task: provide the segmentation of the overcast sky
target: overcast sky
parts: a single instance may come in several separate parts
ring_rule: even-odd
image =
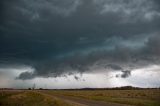
[[[1,0],[0,3],[0,87],[26,88],[31,87],[35,82],[37,87],[52,88],[72,88],[95,87],[111,87],[124,86],[128,85],[142,87],[160,87],[160,0]]]

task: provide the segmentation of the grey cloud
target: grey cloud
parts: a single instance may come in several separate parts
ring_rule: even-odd
[[[77,71],[81,73],[88,71],[91,71],[92,68],[90,67],[94,67],[96,62],[98,68],[102,68],[106,69],[106,72],[108,69],[117,70],[123,70],[135,68],[140,67],[142,67],[149,64],[153,64],[154,62],[159,63],[158,60],[154,60],[156,59],[151,57],[154,56],[159,59],[159,55],[155,55],[156,51],[153,51],[155,47],[158,42],[152,42],[153,38],[149,38],[147,45],[146,45],[142,48],[138,48],[137,50],[126,47],[117,46],[112,50],[97,50],[91,51],[87,53],[83,52],[82,50],[78,52],[79,54],[76,52],[74,52],[70,55],[58,58],[48,59],[44,61],[44,60],[40,62],[36,61],[32,65],[35,69],[36,74],[31,75],[22,73],[19,77],[19,79],[23,79],[23,77],[27,78],[23,75],[28,75],[28,78],[40,77],[57,77],[62,75],[60,74],[64,74],[68,72],[69,71]],[[120,76],[123,78],[130,76],[130,73],[124,71],[122,75]],[[151,46],[151,44],[153,45],[155,46]],[[151,42],[153,43],[148,43]],[[151,48],[152,50],[149,49]],[[140,63],[142,62],[143,64]]]
[[[107,67],[112,69],[115,70],[123,70],[121,67],[114,64],[109,64],[105,67],[107,68]]]
[[[159,32],[157,33],[148,39],[147,46],[148,52],[150,52],[152,54],[159,55],[160,53],[160,45],[159,47],[160,43],[160,33]]]
[[[160,23],[159,10],[160,12],[158,1],[140,0],[131,1],[127,0],[99,0],[101,1],[95,0],[57,0],[53,1],[47,0],[33,0],[29,1],[25,0],[18,0],[14,1],[4,0],[1,3],[3,6],[1,14],[0,27],[0,64],[11,64],[15,63],[21,65],[27,65],[35,68],[35,72],[32,74],[27,72],[20,74],[19,79],[27,79],[38,77],[56,77],[60,76],[64,73],[73,72],[83,73],[84,72],[91,72],[95,68],[103,68],[107,71],[108,68],[112,68],[112,70],[126,70],[144,66],[150,64],[158,64],[159,53],[159,31]],[[146,14],[150,14],[151,20],[144,19]],[[107,4],[112,4],[107,11],[106,9]],[[129,15],[127,15],[127,11],[129,11]],[[113,10],[115,6],[116,11]],[[122,22],[123,19],[127,21]],[[100,13],[104,10],[103,14]]]
[[[131,75],[131,71],[127,71],[129,70],[125,71],[122,71],[123,74],[121,76],[122,78],[126,78],[130,76]]]
[[[19,7],[16,7],[17,11],[19,10],[23,15],[30,16],[30,19],[33,20],[37,20],[38,18],[43,18],[43,16],[41,17],[41,14],[42,16],[44,12],[49,13],[52,15],[53,14],[58,14],[64,16],[68,16],[72,13],[76,11],[77,8],[80,4],[80,0],[70,0],[68,1],[64,0],[58,1],[60,0],[35,0],[37,1],[33,0],[28,1],[26,0],[22,0],[24,1],[20,1],[24,4],[25,8],[20,5]]]
[[[74,77],[78,82],[79,78],[78,76],[74,76]]]
[[[122,74],[117,74],[116,77],[119,78],[117,77],[125,78],[129,78],[127,77],[131,76],[131,71],[127,70],[126,71],[122,71],[121,70]]]
[[[16,79],[23,79],[21,80],[33,79],[34,77],[33,73],[29,72],[24,72],[20,74]]]
[[[156,10],[157,6],[155,2],[148,0],[133,0],[135,1],[123,0],[95,0],[95,3],[100,4],[100,6],[102,6],[101,10],[101,14],[104,14],[112,12],[113,13],[117,14],[117,13],[119,14],[120,12],[122,19],[122,21],[125,22],[133,22],[147,20],[151,20],[155,18],[153,17],[160,17],[160,11],[158,11]]]

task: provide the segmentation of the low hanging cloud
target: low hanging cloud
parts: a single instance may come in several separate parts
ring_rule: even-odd
[[[28,1],[26,0],[21,1],[19,0],[12,1],[8,0],[2,0],[0,5],[2,5],[0,13],[2,17],[0,19],[0,65],[4,65],[10,67],[14,64],[21,66],[25,65],[33,68],[34,72],[23,72],[16,78],[24,80],[31,79],[38,77],[56,77],[63,76],[64,74],[68,75],[70,73],[92,73],[95,69],[97,74],[101,70],[105,70],[106,72],[113,71],[121,71],[122,75],[119,77],[126,78],[131,76],[131,71],[123,71],[126,70],[131,70],[154,64],[160,64],[160,42],[159,32],[160,24],[160,4],[158,0],[136,0],[132,1],[126,0],[64,0],[41,0],[37,1],[33,0]]]
[[[122,71],[121,70],[122,74],[117,74],[116,77],[119,78],[117,77],[125,78],[129,78],[127,77],[131,76],[131,71],[127,70],[126,71]]]
[[[34,74],[30,72],[23,72],[15,79],[23,79],[21,80],[33,79],[34,78]]]

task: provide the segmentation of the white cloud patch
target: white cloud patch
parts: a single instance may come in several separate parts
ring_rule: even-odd
[[[46,78],[40,77],[24,81],[20,80],[14,78],[22,72],[26,72],[26,71],[30,72],[34,69],[30,68],[18,69],[0,69],[0,87],[5,87],[24,88],[29,88],[33,86],[35,83],[37,89],[38,88],[42,88],[57,89],[76,88],[97,88],[112,87],[129,86],[127,85],[138,87],[159,87],[160,85],[160,78],[159,80],[160,74],[160,66],[158,65],[152,65],[150,66],[138,69],[132,70],[131,76],[126,78],[116,77],[117,74],[121,74],[123,73],[119,70],[120,71],[109,71],[109,72],[104,70],[99,72],[87,73],[81,74],[83,75],[76,73],[68,74],[53,78],[53,77]],[[76,77],[77,78],[79,79],[77,81]]]
[[[139,87],[159,87],[160,85],[160,66],[158,65],[150,65],[150,66],[137,69],[132,70],[131,76],[125,79],[123,78],[117,77],[119,78],[113,77],[112,78],[111,82],[113,85],[111,86],[125,86],[127,85]],[[120,72],[110,72],[110,75],[113,76],[119,75],[123,74],[119,71]]]
[[[16,80],[16,77],[20,75],[21,73],[26,72],[33,72],[33,68],[31,67],[26,66],[24,67],[17,67],[11,68],[13,67],[9,68],[0,68],[0,89],[1,87],[4,88],[27,88],[28,86],[29,84],[30,86],[30,82],[26,82],[21,80]]]

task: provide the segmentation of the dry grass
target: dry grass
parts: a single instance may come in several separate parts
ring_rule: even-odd
[[[74,106],[74,105],[64,102],[64,101],[57,98],[55,98],[45,95],[35,92],[31,91],[25,91],[21,92],[17,91],[18,92],[14,91],[4,91],[2,92],[1,90],[0,95],[1,93],[0,98],[0,106]]]
[[[56,95],[60,95],[76,97],[99,101],[103,101],[116,103],[133,105],[138,106],[160,106],[160,100],[159,102],[160,96],[160,90],[152,89],[148,90],[68,90],[70,91],[64,90],[59,90],[33,91],[0,91],[0,106],[78,106],[73,103],[67,102],[64,100],[57,98],[56,99]]]
[[[140,106],[160,106],[160,100],[159,102],[160,96],[160,90],[156,90],[152,89],[153,90],[96,90],[90,91],[92,90],[88,90],[80,91],[82,90],[76,91],[44,91],[47,93],[55,95],[62,95],[76,97],[88,99],[100,101],[112,102],[117,103],[133,105]]]

